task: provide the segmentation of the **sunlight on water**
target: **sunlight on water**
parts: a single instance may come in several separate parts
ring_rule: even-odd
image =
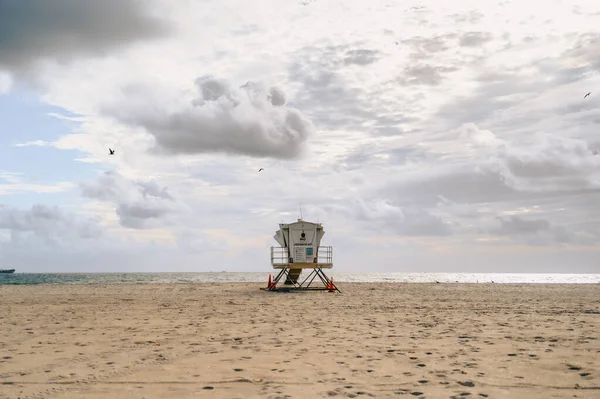
[[[133,283],[141,284],[154,283],[216,283],[231,282],[266,283],[270,272],[248,273],[231,273],[227,272],[215,273],[72,273],[32,274],[26,273],[0,274],[0,285],[67,284],[100,284]],[[498,283],[502,284],[513,283],[577,284],[600,284],[600,274],[548,274],[504,273],[328,273],[337,282],[369,282],[452,283]]]

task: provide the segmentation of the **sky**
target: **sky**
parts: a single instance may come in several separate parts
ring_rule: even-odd
[[[140,272],[271,271],[270,251],[279,222],[294,222],[301,214],[305,220],[322,223],[326,233],[321,244],[333,246],[333,272],[467,272],[600,273],[600,32],[600,3],[595,0],[547,0],[542,8],[532,2],[478,0],[444,1],[360,1],[106,0],[99,2],[24,0],[0,0],[0,268],[15,268],[19,272]]]

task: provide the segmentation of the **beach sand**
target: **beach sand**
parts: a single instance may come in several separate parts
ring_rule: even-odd
[[[258,290],[266,284],[230,284],[61,285],[0,286],[0,398],[330,398],[365,397],[392,398],[600,398],[600,285],[407,284],[337,283],[343,293],[315,292],[277,293]]]

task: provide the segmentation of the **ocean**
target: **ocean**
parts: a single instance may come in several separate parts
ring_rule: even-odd
[[[266,283],[268,279],[269,272],[213,272],[191,273],[166,273],[26,273],[0,274],[0,285],[71,284],[112,284],[127,283],[142,284],[165,283]],[[328,272],[328,276],[333,277],[335,283],[354,282],[420,283],[475,283],[524,284],[600,284],[600,274],[539,274],[517,273],[334,273]],[[309,272],[304,271],[303,277]],[[276,275],[271,271],[272,277]]]

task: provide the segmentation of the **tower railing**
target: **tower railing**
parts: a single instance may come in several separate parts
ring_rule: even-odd
[[[318,256],[317,263],[324,263],[329,264],[333,263],[332,254],[332,246],[319,246],[318,251]]]
[[[286,247],[276,247],[272,246],[271,249],[271,264],[274,265],[287,265],[289,262],[288,255],[288,251]]]
[[[271,264],[274,266],[279,266],[286,265],[290,264],[288,256],[288,247],[281,247],[271,246]],[[317,263],[322,264],[333,264],[332,253],[332,246],[319,246],[317,252]]]

